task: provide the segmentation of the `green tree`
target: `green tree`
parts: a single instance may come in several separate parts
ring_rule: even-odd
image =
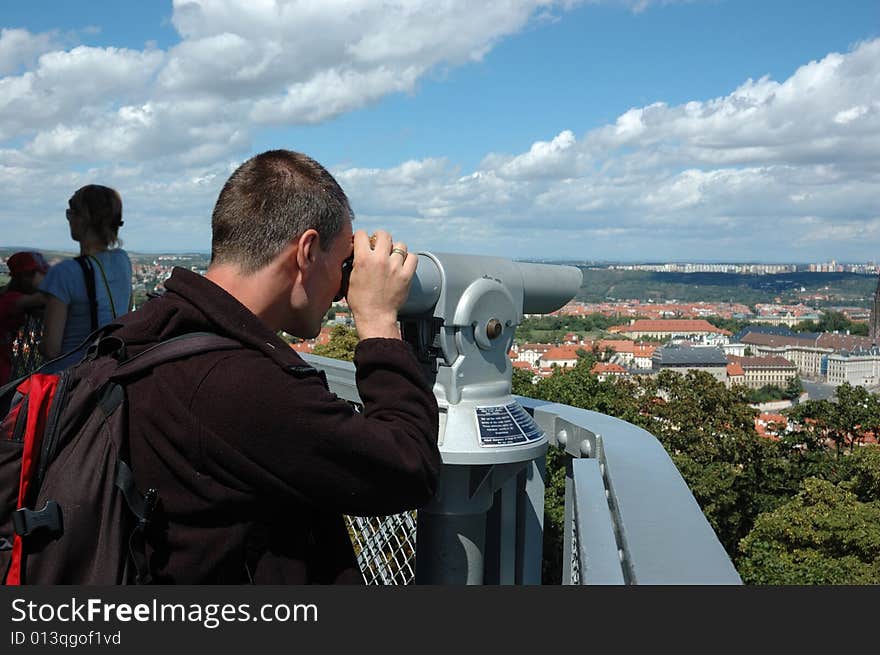
[[[342,325],[336,325],[331,330],[329,342],[325,345],[316,345],[313,350],[313,354],[340,360],[353,361],[355,349],[359,340],[357,334],[356,330]]]
[[[752,389],[749,391],[747,397],[750,404],[755,404],[781,400],[785,397],[786,392],[777,385],[767,384],[758,389]]]
[[[877,434],[880,427],[880,401],[876,395],[870,393],[863,387],[845,383],[836,388],[837,403],[826,400],[807,401],[797,405],[789,411],[789,417],[794,420],[797,427],[798,436],[803,436],[805,442],[814,441],[833,441],[838,454],[861,444],[870,432]]]
[[[794,400],[800,397],[804,390],[802,382],[799,376],[796,375],[788,381],[787,385],[783,393],[783,398],[790,400]]]
[[[810,478],[804,481],[802,491],[793,499],[775,510],[759,516],[754,528],[742,542],[738,569],[745,582],[753,584],[799,585],[804,584],[880,584],[880,502],[862,503],[855,494],[825,480]]]
[[[513,367],[512,374],[512,394],[530,397],[533,392],[532,389],[533,384],[532,383],[533,374],[527,371]]]
[[[826,310],[818,322],[810,320],[799,322],[792,329],[799,332],[848,332],[853,335],[867,336],[868,332],[868,327],[867,323],[851,321],[846,315],[838,311]]]
[[[675,463],[729,554],[735,556],[738,542],[748,533],[758,515],[779,505],[796,491],[799,480],[792,477],[798,469],[785,458],[779,444],[758,436],[754,427],[755,410],[749,406],[746,389],[740,387],[728,388],[705,372],[691,371],[684,376],[664,370],[657,378],[658,393],[666,402],[653,404],[651,424],[644,426],[660,440]]]
[[[851,321],[841,312],[830,310],[826,310],[822,315],[817,325],[818,331],[823,332],[846,331],[851,325]]]
[[[827,476],[829,480],[838,483],[840,487],[855,494],[861,502],[871,502],[880,501],[880,446],[872,445],[856,449],[851,454],[835,461],[836,466],[832,468]]]
[[[748,556],[739,548],[744,539],[752,534],[758,521],[792,502],[808,478],[823,479],[856,496],[857,502],[874,503],[880,486],[880,456],[873,447],[847,448],[836,455],[825,446],[829,426],[840,432],[854,433],[854,426],[873,426],[872,402],[877,400],[854,388],[842,390],[844,410],[835,417],[811,411],[818,420],[803,424],[799,430],[775,442],[759,436],[754,429],[755,410],[749,406],[749,390],[742,387],[728,388],[706,373],[691,372],[683,376],[666,370],[654,378],[600,380],[590,372],[594,359],[586,356],[573,369],[557,369],[553,375],[532,385],[529,375],[514,372],[515,393],[601,412],[640,425],[657,437],[674,462],[728,553],[739,567],[739,560]],[[548,479],[545,544],[545,582],[558,581],[560,572],[562,498],[564,493],[565,457],[559,452],[548,458]],[[753,556],[749,550],[750,580],[773,580],[775,560]],[[835,411],[834,403],[823,402],[813,405],[827,413]]]

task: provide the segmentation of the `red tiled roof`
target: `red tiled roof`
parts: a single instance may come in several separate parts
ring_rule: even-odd
[[[600,351],[604,351],[606,349],[610,349],[620,353],[621,352],[631,352],[634,347],[636,342],[629,340],[606,340],[602,339],[597,344]]]
[[[546,362],[549,360],[557,361],[570,360],[578,360],[577,351],[583,348],[579,346],[558,346],[550,349],[541,357],[542,361]]]
[[[741,338],[742,343],[750,345],[770,346],[774,347],[787,346],[803,346],[812,347],[816,345],[814,339],[795,336],[778,335],[755,332],[750,332]]]
[[[873,345],[873,340],[869,337],[829,333],[821,333],[817,339],[817,347],[832,348],[836,350],[842,349],[851,350],[858,347],[869,348]]]
[[[743,376],[746,374],[743,368],[738,362],[732,362],[727,365],[727,373],[728,377]]]
[[[623,374],[627,374],[627,370],[619,364],[598,362],[591,368],[591,373],[604,373]]]
[[[526,361],[513,361],[512,364],[514,368],[531,370],[532,367],[530,363]]]
[[[530,350],[539,353],[544,353],[556,347],[552,344],[529,343],[523,344],[520,348],[520,352]]]
[[[781,368],[796,368],[795,364],[781,356],[755,357],[744,357],[732,355],[728,355],[728,361],[740,364],[743,369],[754,368],[766,368],[770,367]]]
[[[649,344],[626,340],[602,340],[597,343],[601,352],[608,348],[618,353],[632,353],[634,356],[651,358],[657,347]]]
[[[629,325],[616,326],[609,328],[609,332],[703,332],[723,334],[730,334],[730,332],[721,329],[714,326],[706,320],[694,319],[660,319],[650,320],[640,319]]]
[[[784,415],[773,413],[762,413],[755,417],[755,430],[760,436],[768,438],[775,441],[779,440],[778,431],[784,431],[788,424],[788,420]]]

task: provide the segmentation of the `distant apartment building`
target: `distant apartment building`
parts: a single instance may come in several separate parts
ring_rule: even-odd
[[[688,339],[704,337],[709,335],[720,336],[728,336],[730,332],[716,327],[707,321],[700,319],[660,319],[658,320],[633,320],[627,325],[616,326],[609,328],[609,332],[624,335],[633,339],[646,338],[671,339]]]
[[[796,365],[781,356],[759,357],[747,357],[727,356],[731,363],[739,364],[742,368],[744,373],[743,385],[756,390],[766,385],[774,385],[784,388],[790,380],[796,377],[798,373]]]
[[[657,349],[652,357],[652,368],[656,374],[663,370],[672,370],[683,374],[689,371],[700,371],[707,372],[721,382],[726,382],[728,360],[722,348],[710,346],[668,345]]]

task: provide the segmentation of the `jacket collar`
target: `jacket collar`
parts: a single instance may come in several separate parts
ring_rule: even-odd
[[[170,278],[165,281],[166,291],[179,296],[200,311],[215,326],[207,328],[225,336],[232,337],[250,348],[257,349],[284,367],[305,365],[304,360],[282,339],[271,330],[254,314],[233,296],[210,280],[198,274],[183,268],[175,267]]]

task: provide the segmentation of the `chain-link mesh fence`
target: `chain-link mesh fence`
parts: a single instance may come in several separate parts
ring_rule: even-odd
[[[407,512],[400,514],[379,518],[346,517],[350,534],[364,580],[368,585],[406,585],[412,583],[415,575],[416,529],[416,512]]]
[[[571,542],[570,579],[567,584],[576,585],[581,585],[580,566],[580,557],[578,533],[578,524],[577,503],[573,500],[573,510],[571,513],[571,522],[570,526]]]
[[[384,517],[345,517],[360,569],[367,585],[407,585],[413,582],[415,574],[416,532],[416,511]],[[363,405],[357,402],[348,401],[358,412],[362,411]]]

